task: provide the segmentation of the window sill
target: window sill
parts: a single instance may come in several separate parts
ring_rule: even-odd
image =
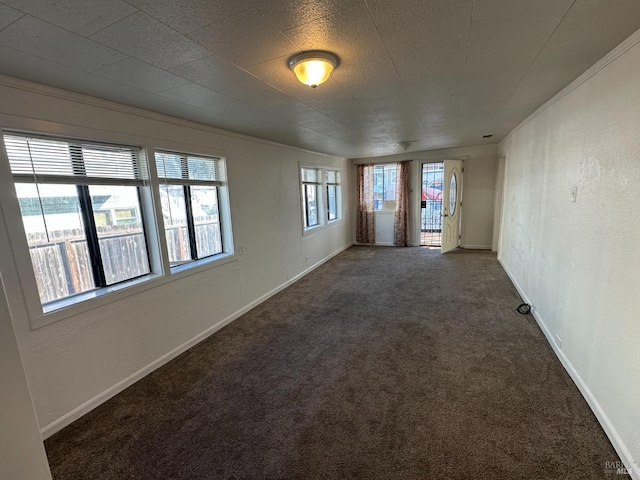
[[[43,307],[43,313],[38,316],[32,316],[30,320],[32,329],[36,329],[83,313],[109,304],[182,278],[238,260],[233,253],[224,253],[215,256],[180,266],[165,275],[159,274],[152,274],[113,286],[95,290],[53,302]]]

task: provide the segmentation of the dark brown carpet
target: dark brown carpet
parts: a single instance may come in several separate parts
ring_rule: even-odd
[[[624,476],[605,473],[605,463],[619,459],[581,395],[553,353],[533,318],[512,311],[521,301],[493,253],[457,251],[445,256],[424,248],[352,247],[217,333],[46,441],[46,446],[55,480],[144,479],[349,479],[620,479]]]

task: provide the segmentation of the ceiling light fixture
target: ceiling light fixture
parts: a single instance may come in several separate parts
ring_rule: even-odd
[[[295,73],[299,81],[314,88],[323,83],[327,80],[332,72],[337,66],[339,61],[337,56],[331,52],[318,50],[299,52],[288,59],[288,67]]]

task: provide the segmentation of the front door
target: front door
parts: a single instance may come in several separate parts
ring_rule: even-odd
[[[445,253],[459,246],[460,242],[461,207],[463,162],[462,160],[445,160],[444,165],[444,177],[442,209],[442,243],[441,252]]]

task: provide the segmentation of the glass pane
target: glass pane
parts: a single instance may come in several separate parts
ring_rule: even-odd
[[[334,183],[339,183],[339,173],[336,171],[327,171],[327,183],[331,183],[336,184]]]
[[[211,187],[191,186],[191,206],[195,230],[197,257],[202,258],[217,254],[222,253],[222,242],[218,200],[217,187]]]
[[[449,201],[449,212],[450,216],[454,215],[456,210],[457,196],[457,181],[455,173],[452,173],[450,178]]]
[[[189,261],[193,259],[191,251],[187,220],[187,212],[183,186],[175,185],[160,185],[160,192],[165,231],[170,264],[175,265],[181,264]]]
[[[213,159],[189,157],[188,160],[189,179],[208,180],[213,181],[218,179],[217,172],[217,162]]]
[[[384,172],[384,187],[385,185],[384,198],[385,202],[391,201],[395,203],[396,189],[396,179],[397,169],[396,165],[385,165]]]
[[[156,152],[155,155],[157,172],[159,178],[170,178],[175,179],[186,178],[186,175],[183,176],[181,160],[179,155]]]
[[[328,213],[328,221],[336,220],[338,218],[337,211],[337,187],[334,185],[328,185],[327,188]]]
[[[302,181],[305,182],[312,182],[317,183],[318,181],[317,174],[317,170],[315,169],[302,168]]]
[[[318,225],[317,202],[317,189],[316,185],[304,185],[305,197],[305,218],[307,227]]]
[[[384,207],[383,199],[384,197],[384,167],[381,165],[375,165],[374,168],[373,201],[374,199],[374,210],[382,210]]]
[[[133,186],[90,186],[89,191],[93,209],[106,283],[110,285],[147,274],[150,270],[137,187]]]
[[[95,286],[76,185],[16,184],[16,190],[41,302],[45,303],[60,299],[95,288]]]

